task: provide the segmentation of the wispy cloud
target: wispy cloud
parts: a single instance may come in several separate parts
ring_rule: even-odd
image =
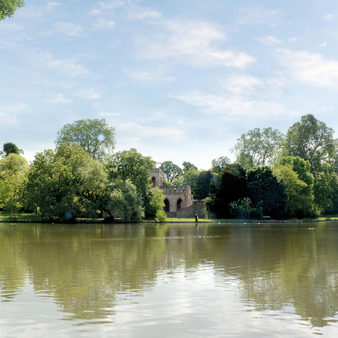
[[[125,70],[125,72],[130,79],[135,82],[145,85],[151,85],[161,83],[167,83],[172,82],[176,79],[173,76],[167,75],[165,71],[161,69],[155,69],[149,70],[129,69]]]
[[[44,63],[47,68],[56,70],[60,72],[65,73],[71,76],[72,77],[76,77],[84,75],[88,73],[88,69],[82,65],[76,62],[73,58],[71,59],[59,59],[55,58],[52,54],[48,53],[44,54],[42,57]]]
[[[55,29],[58,33],[72,37],[76,37],[83,36],[83,28],[79,25],[74,24],[66,22],[59,22],[55,24]]]
[[[138,123],[124,123],[117,126],[118,131],[123,131],[126,137],[130,136],[136,139],[155,139],[161,142],[177,142],[183,139],[184,133],[181,129],[166,127],[161,127],[145,126]]]
[[[267,9],[260,7],[244,7],[246,8],[241,8],[239,12],[239,17],[237,23],[240,25],[256,25],[265,24],[273,26],[278,22],[279,18],[279,13],[277,10],[271,9]]]
[[[338,90],[338,61],[326,59],[324,56],[318,53],[314,53],[307,51],[297,51],[282,49],[278,49],[278,57],[281,64],[288,69],[293,77],[299,81],[312,85],[323,87],[327,87]]]
[[[332,14],[328,14],[324,16],[324,19],[328,21],[332,20],[334,17],[334,15]]]
[[[186,22],[162,20],[158,27],[163,29],[162,33],[155,34],[147,37],[139,37],[136,41],[137,48],[139,56],[148,59],[156,59],[160,60],[171,59],[177,62],[197,66],[202,66],[219,65],[239,68],[243,68],[254,61],[253,57],[243,52],[237,52],[233,50],[220,48],[215,45],[218,42],[223,42],[226,38],[225,33],[217,29],[212,25],[205,22]]]
[[[15,123],[19,122],[16,114],[26,109],[26,105],[25,105],[21,103],[16,103],[18,104],[0,106],[0,120],[2,125],[12,124]]]
[[[95,89],[83,89],[85,90],[80,90],[76,92],[75,93],[76,96],[86,99],[94,100],[102,98],[101,97],[101,93]]]
[[[226,95],[222,96],[218,95],[201,93],[202,92],[195,91],[189,92],[182,95],[171,96],[187,104],[201,108],[208,113],[216,114],[221,118],[225,118],[239,116],[256,117],[279,115],[285,115],[287,111],[286,107],[278,102],[266,100],[259,100],[238,95]]]
[[[282,43],[281,42],[280,40],[273,36],[265,36],[267,37],[256,38],[256,42],[257,41],[264,44],[272,46]]]
[[[127,16],[129,20],[146,20],[150,19],[151,20],[158,19],[162,17],[162,13],[159,12],[154,10],[149,9],[145,9],[137,7],[131,7],[133,8],[129,9]]]
[[[72,102],[70,99],[66,98],[64,94],[60,93],[52,93],[49,97],[48,101],[54,104],[68,104]]]

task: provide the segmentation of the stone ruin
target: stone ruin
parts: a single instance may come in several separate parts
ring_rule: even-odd
[[[192,195],[190,186],[181,186],[163,187],[163,174],[160,168],[154,168],[150,173],[150,183],[155,187],[160,188],[165,196],[165,200],[164,201],[165,205],[164,209],[168,217],[186,218],[190,218],[195,217],[195,214],[197,214],[199,218],[205,218],[205,207],[204,200],[194,200]]]

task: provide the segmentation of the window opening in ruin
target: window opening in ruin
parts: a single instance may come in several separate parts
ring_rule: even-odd
[[[183,208],[183,203],[182,199],[178,199],[177,204],[177,211]]]
[[[164,202],[165,203],[164,210],[165,212],[169,212],[170,210],[169,200],[167,199],[165,199]]]
[[[156,187],[156,179],[157,178],[153,177],[152,176],[151,183],[153,186],[154,187]]]

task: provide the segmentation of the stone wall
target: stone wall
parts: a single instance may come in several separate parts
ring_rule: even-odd
[[[155,187],[162,187],[163,183],[163,175],[161,169],[157,168],[153,168],[150,173],[150,183]]]
[[[193,202],[193,197],[191,193],[191,189],[190,186],[174,186],[172,187],[163,187],[161,188],[166,198],[166,199],[169,203],[169,212],[176,212],[189,207],[192,206]]]
[[[195,216],[195,214],[197,214],[199,218],[206,218],[205,209],[205,205],[204,200],[194,200],[192,205],[186,208],[180,210],[176,212],[174,216],[173,216],[171,212],[169,216],[168,214],[168,217],[187,218],[194,218]]]

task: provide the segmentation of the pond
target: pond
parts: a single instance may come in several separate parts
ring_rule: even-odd
[[[277,337],[281,336],[308,337],[312,335],[335,337],[338,330],[338,222],[325,223],[279,224],[206,224],[162,224],[86,225],[0,224],[0,337],[67,337],[72,336],[161,337]]]

